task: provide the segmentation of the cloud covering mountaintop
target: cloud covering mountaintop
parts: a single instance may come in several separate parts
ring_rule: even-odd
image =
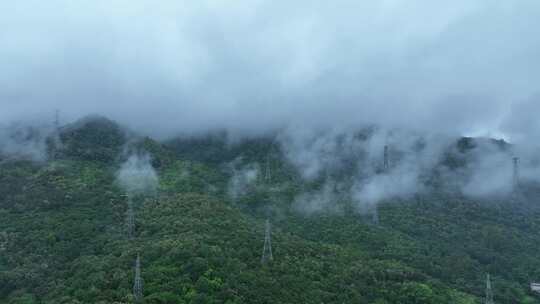
[[[331,125],[347,126],[370,123],[449,133],[499,136],[503,134],[517,141],[540,134],[540,122],[536,118],[540,105],[540,2],[531,0],[500,2],[481,0],[461,0],[449,2],[421,0],[347,1],[208,1],[127,1],[9,0],[0,2],[0,88],[1,120],[6,122],[37,117],[51,120],[55,109],[60,109],[64,119],[72,120],[83,115],[94,113],[103,114],[150,135],[168,136],[180,132],[199,132],[217,128],[224,128],[243,133],[259,133],[293,124],[323,127]]]

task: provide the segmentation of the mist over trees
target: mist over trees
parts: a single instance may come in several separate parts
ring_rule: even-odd
[[[0,0],[0,304],[110,303],[227,303],[314,303],[409,304],[540,303],[540,297],[529,284],[540,281],[540,146],[536,140],[540,134],[540,88],[540,1],[497,2],[486,0],[458,0],[446,3],[423,0],[348,1],[300,0],[292,2],[263,0],[252,1],[40,0]]]
[[[480,138],[437,137],[370,127],[353,132],[325,132],[293,139],[294,134],[287,130],[265,137],[230,139],[226,133],[197,137],[181,137],[161,143],[138,135],[102,117],[92,117],[60,128],[61,146],[45,138],[45,160],[9,157],[0,164],[0,207],[5,220],[0,225],[1,271],[0,297],[9,303],[30,302],[56,303],[62,299],[87,303],[132,302],[139,296],[144,303],[250,302],[311,303],[373,302],[390,303],[473,303],[483,298],[486,272],[493,275],[495,301],[536,303],[527,285],[538,277],[535,239],[539,208],[535,203],[539,193],[537,180],[524,172],[535,166],[535,161],[523,158],[519,199],[510,192],[489,191],[491,183],[508,183],[512,189],[512,156],[519,148],[504,142]],[[271,221],[272,262],[262,265],[265,225],[267,219]],[[139,276],[144,279],[144,291],[132,289],[137,278],[132,265],[138,254],[143,262]],[[470,195],[468,186],[475,184],[482,190]],[[54,285],[43,285],[52,278],[58,283]],[[21,276],[24,272],[36,273],[35,277]],[[97,140],[101,134],[110,134],[103,141]],[[385,146],[388,166],[384,168]],[[410,184],[400,182],[403,178],[411,180]]]

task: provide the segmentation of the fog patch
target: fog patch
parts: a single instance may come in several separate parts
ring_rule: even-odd
[[[257,163],[243,164],[241,158],[238,158],[229,164],[229,169],[232,175],[230,178],[228,185],[228,194],[230,198],[234,201],[247,194],[249,190],[253,188],[257,181],[259,177],[260,171],[260,167]]]
[[[359,211],[364,211],[369,210],[375,205],[384,200],[397,197],[403,198],[407,198],[414,194],[422,191],[424,187],[420,182],[418,168],[409,166],[401,166],[397,172],[397,170],[389,174],[380,174],[374,175],[368,178],[367,181],[359,181],[352,189],[352,197]]]
[[[158,174],[156,172],[151,163],[151,156],[146,153],[135,153],[130,155],[124,163],[120,167],[116,175],[117,182],[127,193],[129,196],[142,195],[151,195],[156,194],[159,182]]]
[[[47,152],[47,139],[52,137],[55,133],[53,128],[49,126],[37,125],[30,125],[22,122],[20,123],[16,123],[5,126],[0,125],[0,157],[2,156],[8,159],[27,159],[35,161],[46,161],[48,157]]]
[[[306,127],[295,127],[284,130],[278,137],[281,146],[284,154],[287,160],[296,167],[303,179],[308,180],[313,180],[327,172],[341,169],[348,165],[346,161],[356,157],[362,152],[362,142],[355,137],[355,133],[346,129],[336,128],[325,130],[319,130]]]
[[[426,184],[432,177],[432,170],[440,163],[445,152],[456,139],[444,134],[435,134],[405,130],[380,128],[369,126],[355,131],[344,129],[334,129],[321,132],[305,131],[299,128],[280,136],[280,142],[287,160],[294,165],[306,182],[324,180],[319,190],[308,193],[299,193],[293,203],[294,209],[307,214],[324,211],[335,211],[340,198],[347,198],[361,214],[374,209],[379,202],[394,198],[408,198],[426,191]],[[389,166],[384,168],[384,156],[385,146],[388,150],[387,159]]]
[[[342,214],[344,210],[342,205],[339,204],[343,192],[342,185],[340,185],[334,181],[327,181],[320,189],[313,192],[303,192],[296,196],[292,204],[292,208],[296,211],[307,215],[311,215],[319,213],[323,213]]]
[[[462,184],[461,190],[463,194],[469,197],[487,199],[485,198],[501,197],[506,198],[517,190],[514,185],[514,166],[513,157],[518,158],[517,179],[520,188],[529,186],[533,183],[540,183],[540,159],[538,158],[539,148],[532,145],[515,145],[502,147],[490,139],[478,139],[475,148],[470,152],[468,164],[464,174],[460,176],[455,176],[455,180],[460,180]]]

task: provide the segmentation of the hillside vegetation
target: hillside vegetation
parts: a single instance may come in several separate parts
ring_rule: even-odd
[[[230,145],[220,136],[180,139],[164,143],[126,133],[114,123],[102,118],[92,118],[62,129],[58,140],[48,140],[48,162],[6,158],[0,164],[0,303],[135,303],[132,293],[135,258],[140,254],[145,303],[399,303],[404,304],[483,303],[486,273],[491,273],[496,303],[540,303],[540,299],[529,291],[529,283],[540,279],[540,209],[534,203],[535,188],[528,192],[527,202],[471,200],[457,194],[433,190],[410,198],[386,200],[379,205],[379,224],[354,210],[346,197],[335,202],[341,211],[306,214],[295,209],[293,202],[296,195],[324,188],[324,179],[304,182],[271,139],[263,138],[246,140]],[[160,179],[157,192],[129,195],[117,182],[117,171],[130,153],[148,153]],[[260,175],[236,198],[231,197],[229,188],[235,164],[257,163],[264,168],[269,154],[274,155],[268,166],[273,172],[269,181]],[[272,221],[273,262],[261,264],[266,218]],[[136,229],[133,240],[126,235],[126,215],[129,199],[133,202]],[[461,158],[449,155],[447,163],[459,167]],[[468,142],[459,141],[457,150],[466,153]],[[334,177],[346,180],[348,172],[337,172]]]

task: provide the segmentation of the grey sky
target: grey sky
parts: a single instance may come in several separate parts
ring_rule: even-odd
[[[540,101],[540,3],[536,0],[500,1],[457,0],[453,1],[416,0],[328,1],[317,0],[281,1],[257,0],[245,1],[207,0],[189,1],[94,0],[8,0],[0,2],[0,118],[4,122],[21,118],[53,116],[54,109],[58,107],[69,120],[90,113],[104,114],[151,135],[168,135],[178,132],[202,131],[217,127],[248,132],[260,132],[292,123],[318,126],[375,123],[462,134],[495,135],[503,133],[517,139],[540,135],[540,123],[537,117]]]

